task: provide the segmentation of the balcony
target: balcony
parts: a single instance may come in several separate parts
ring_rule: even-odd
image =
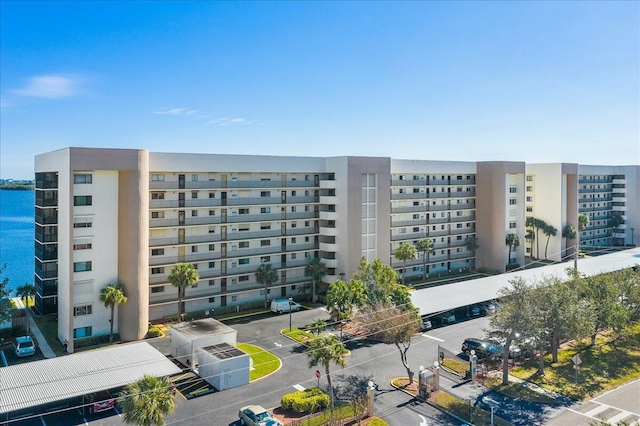
[[[148,184],[151,190],[173,190],[177,191],[188,190],[225,189],[261,189],[270,188],[274,189],[279,188],[302,188],[306,187],[311,188],[315,187],[313,181],[297,180],[290,180],[286,181],[278,180],[228,180],[225,182],[224,181],[184,181],[184,188],[179,188],[179,181],[152,181]]]
[[[339,232],[338,228],[334,227],[322,227],[321,225],[320,229],[320,233],[323,235],[330,236],[334,236],[332,237],[338,236]]]
[[[420,212],[424,212],[427,210],[427,206],[423,205],[419,206],[414,206],[392,207],[391,209],[391,214],[404,213]]]
[[[424,192],[420,192],[422,193],[395,193],[391,194],[391,200],[412,199],[424,199],[429,195]]]
[[[337,243],[321,242],[319,244],[319,250],[326,252],[336,252],[338,249]]]
[[[320,211],[319,214],[319,219],[322,220],[332,220],[334,221],[338,219],[338,215],[337,212],[333,211]]]
[[[335,180],[320,180],[319,185],[320,188],[323,189],[336,189],[337,187],[337,181]]]
[[[421,239],[426,237],[425,232],[419,232],[415,233],[411,233],[397,234],[391,236],[391,241],[397,241],[412,240]]]

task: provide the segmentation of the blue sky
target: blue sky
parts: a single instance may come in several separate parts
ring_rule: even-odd
[[[311,156],[363,155],[432,160],[562,162],[589,164],[640,164],[640,2],[168,2],[34,2],[0,1],[0,178],[33,178],[33,155],[69,146],[144,148],[154,151]]]

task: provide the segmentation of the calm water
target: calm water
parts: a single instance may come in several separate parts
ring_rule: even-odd
[[[34,191],[0,190],[0,265],[8,264],[0,278],[9,278],[8,289],[14,289],[26,283],[33,284],[34,280]]]

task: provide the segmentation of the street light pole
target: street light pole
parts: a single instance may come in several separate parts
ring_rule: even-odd
[[[292,306],[293,298],[291,297],[288,298],[289,308],[289,332],[293,331],[292,330]]]

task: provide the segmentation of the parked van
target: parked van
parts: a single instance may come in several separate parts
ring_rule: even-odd
[[[296,302],[292,300],[291,301],[287,298],[276,299],[272,300],[270,307],[270,310],[275,313],[281,314],[284,312],[295,311],[299,311],[301,305]]]

